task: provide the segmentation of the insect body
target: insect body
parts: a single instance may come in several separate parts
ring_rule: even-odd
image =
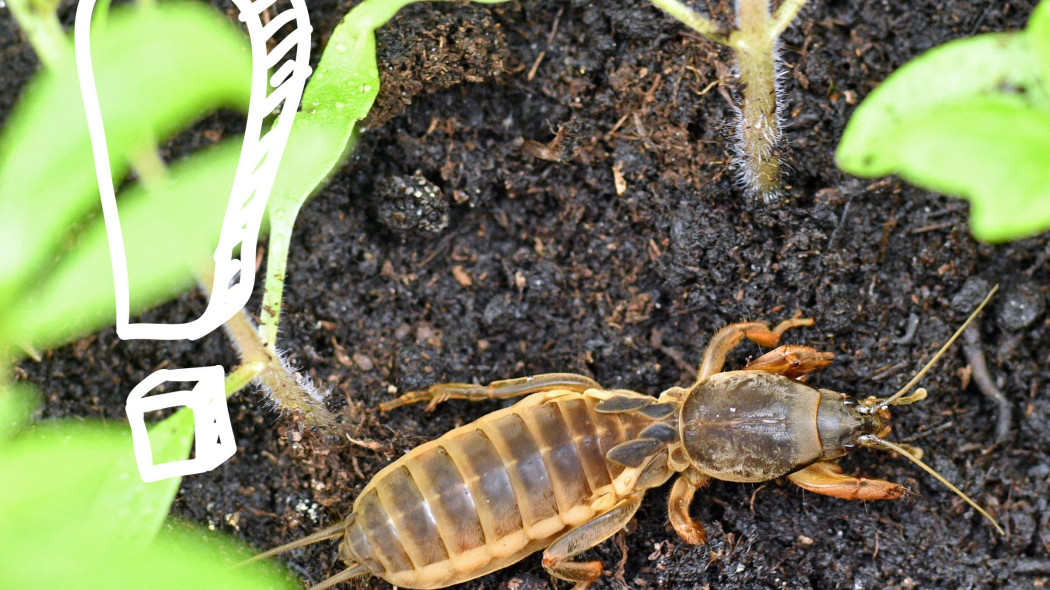
[[[697,545],[706,541],[703,526],[688,514],[695,491],[712,479],[754,483],[784,477],[812,492],[853,500],[897,499],[906,491],[900,484],[845,475],[832,461],[859,445],[896,450],[934,475],[994,523],[990,515],[920,461],[921,451],[882,440],[889,431],[887,406],[913,403],[925,398],[925,389],[904,396],[957,337],[959,331],[905,388],[890,398],[862,400],[804,383],[797,378],[829,364],[833,355],[803,346],[780,346],[738,371],[720,372],[728,351],[745,338],[772,348],[788,328],[813,324],[809,319],[792,319],[772,329],[761,323],[734,324],[719,331],[706,350],[696,383],[689,388],[672,387],[656,398],[625,390],[605,390],[587,376],[554,374],[495,382],[489,385],[444,384],[408,394],[381,407],[385,410],[408,403],[427,401],[433,406],[448,399],[501,399],[529,394],[522,401],[448,433],[413,450],[378,473],[362,491],[346,521],[263,555],[330,538],[343,537],[338,551],[349,568],[313,588],[317,590],[366,573],[405,588],[438,588],[466,581],[512,564],[535,551],[544,550],[543,566],[551,575],[584,587],[601,576],[601,562],[574,562],[573,557],[611,537],[631,520],[646,491],[677,475],[667,507],[671,523],[683,540]]]

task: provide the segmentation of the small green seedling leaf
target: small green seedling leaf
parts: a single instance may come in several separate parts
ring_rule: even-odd
[[[270,224],[270,238],[260,335],[264,343],[272,348],[275,344],[289,248],[294,224],[302,205],[342,162],[346,153],[356,142],[357,125],[368,113],[378,93],[379,81],[373,32],[352,34],[353,22],[348,15],[335,30],[315,72],[304,92],[303,111],[296,116],[267,207]]]
[[[146,9],[117,11],[92,35],[92,57],[115,181],[118,185],[128,169],[128,160],[138,150],[148,148],[219,105],[246,109],[250,85],[251,63],[245,35],[211,8],[195,3],[166,3]],[[10,302],[36,274],[45,269],[79,219],[99,206],[96,176],[79,84],[70,58],[60,69],[41,73],[24,96],[0,138],[0,276],[0,306]],[[100,281],[110,264],[95,269]]]
[[[353,8],[332,33],[316,71],[304,91],[302,112],[297,115],[267,208],[271,227],[260,335],[264,345],[275,347],[287,258],[294,222],[302,205],[344,160],[346,154],[356,142],[358,123],[366,117],[379,91],[379,78],[376,57],[374,32],[405,6],[418,0],[366,0]],[[496,4],[507,0],[475,0],[480,3]]]
[[[896,71],[863,102],[849,122],[835,156],[840,168],[856,176],[871,177],[895,174],[920,187],[970,199],[973,236],[986,241],[1005,241],[1050,229],[1050,0],[1042,2],[1030,22],[1030,29],[1020,33],[983,35],[946,44],[922,55]]]
[[[998,242],[1050,229],[1050,113],[1030,109],[1013,101],[1003,101],[990,98],[961,105],[946,106],[898,132],[897,155],[902,162],[897,172],[909,182],[942,193],[962,196],[971,201],[971,230],[976,238],[990,242]]]
[[[141,311],[185,291],[194,284],[194,271],[200,268],[203,261],[210,261],[219,234],[239,155],[239,142],[230,141],[180,162],[171,168],[168,181],[148,191],[139,185],[128,190],[118,200],[127,256],[132,312]],[[115,301],[106,232],[102,219],[96,219],[43,283],[11,306],[11,312],[0,325],[0,339],[18,337],[43,349],[112,324],[114,320]]]
[[[991,34],[951,42],[928,52],[906,64],[895,72],[863,101],[850,120],[836,153],[836,161],[843,170],[858,176],[873,177],[895,173],[904,163],[898,153],[898,133],[947,105],[956,104],[999,93],[1010,95],[1019,103],[1038,102],[1044,107],[1050,104],[1026,36],[1017,34]]]

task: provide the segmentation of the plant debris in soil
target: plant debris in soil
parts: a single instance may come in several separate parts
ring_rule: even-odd
[[[1050,585],[1050,321],[1046,314],[1049,245],[1045,235],[1001,246],[979,245],[968,235],[966,203],[917,190],[895,179],[862,182],[836,171],[831,156],[850,112],[890,72],[927,49],[957,37],[1022,28],[1036,2],[811,2],[783,38],[787,77],[788,196],[772,208],[749,203],[733,185],[728,160],[732,81],[727,54],[641,0],[613,3],[541,0],[492,5],[426,3],[409,6],[377,34],[384,91],[353,158],[301,212],[291,256],[280,345],[310,376],[332,389],[328,406],[342,417],[342,433],[314,432],[264,406],[261,396],[245,390],[230,402],[238,452],[213,472],[184,478],[173,514],[236,535],[260,550],[284,543],[341,519],[371,475],[412,447],[494,410],[503,404],[448,402],[430,414],[411,406],[381,416],[374,408],[395,395],[442,381],[487,381],[553,371],[588,374],[607,387],[651,393],[690,382],[704,344],[720,326],[740,320],[779,321],[799,311],[816,319],[815,327],[789,331],[785,340],[836,353],[836,361],[810,382],[862,396],[892,394],[966,318],[992,283],[1003,287],[976,333],[991,377],[1006,399],[1013,424],[1003,441],[996,442],[997,401],[984,397],[971,379],[961,345],[924,382],[930,399],[895,411],[894,438],[922,447],[931,465],[997,515],[1008,534],[1002,538],[958,498],[898,456],[861,450],[842,461],[847,471],[900,482],[918,494],[904,501],[860,504],[814,495],[782,482],[748,485],[714,482],[697,495],[692,512],[708,528],[708,545],[684,545],[668,525],[665,487],[649,493],[628,532],[592,551],[610,573],[595,588],[1029,588]],[[75,417],[121,420],[130,388],[158,368],[237,363],[220,332],[195,343],[123,342],[109,329],[19,367],[46,395],[42,418]],[[0,104],[6,114],[33,63],[7,12],[0,12],[5,53],[24,65],[4,72]],[[292,551],[283,560],[307,584],[341,571],[334,542]],[[552,588],[535,555],[461,588]],[[204,298],[193,292],[146,315],[148,321],[177,322],[199,314]],[[350,4],[311,3],[317,48]],[[423,185],[431,208],[414,219],[412,203],[389,200],[391,189]],[[728,367],[738,367],[764,351],[748,343],[731,356]],[[352,587],[385,588],[386,583],[370,578]],[[726,14],[730,2],[711,2],[712,12]]]

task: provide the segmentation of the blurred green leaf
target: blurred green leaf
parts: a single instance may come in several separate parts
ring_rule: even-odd
[[[900,135],[913,125],[948,105],[963,103],[990,95],[998,95],[1019,105],[1032,104],[1047,108],[1050,101],[1034,59],[1027,36],[1023,34],[990,34],[951,42],[931,50],[906,64],[892,74],[862,102],[849,121],[835,155],[838,166],[856,176],[871,177],[895,173],[903,164],[900,154]]]
[[[971,230],[976,238],[991,242],[1007,240],[1050,229],[1050,114],[993,97],[964,104],[947,106],[900,130],[896,138],[896,154],[900,161],[896,173],[911,183],[943,193],[963,196],[971,201]]]
[[[129,497],[126,492],[114,495],[112,486],[114,467],[133,455],[128,432],[88,425],[61,424],[40,427],[17,437],[0,452],[0,509],[0,588],[141,588],[181,590],[188,588],[290,588],[294,587],[272,567],[230,569],[224,555],[236,555],[237,547],[215,535],[175,529],[162,531],[153,543],[129,543],[124,531],[101,521],[106,518],[121,518],[121,503]],[[131,489],[142,482],[129,480],[124,483]],[[155,528],[152,515],[143,516]]]
[[[976,238],[987,241],[1001,241],[1019,238],[1050,228],[1050,22],[1050,0],[1040,5],[1030,21],[1030,29],[1020,33],[984,35],[945,44],[922,55],[897,70],[860,105],[848,124],[835,156],[840,168],[858,176],[869,177],[895,174],[920,187],[971,200],[971,229]]]
[[[164,522],[181,481],[180,476],[148,483],[141,480],[134,454],[125,452],[116,459],[103,480],[99,494],[100,502],[96,503],[88,518],[97,522],[96,534],[105,534],[130,546],[144,546],[154,539]],[[155,464],[184,460],[189,457],[194,438],[194,417],[191,409],[183,407],[172,415],[149,428],[149,438]],[[125,443],[130,447],[133,441],[128,436]]]
[[[62,526],[62,519],[75,514],[76,525],[123,547],[144,546],[156,536],[167,515],[180,481],[176,478],[147,483],[142,481],[137,468],[130,432],[125,425],[115,428],[64,423],[39,425],[12,439],[0,456],[0,480],[19,483],[0,490],[0,530],[34,530]],[[155,463],[185,459],[189,456],[194,430],[192,411],[183,409],[149,428]],[[30,508],[35,502],[52,502],[64,504],[61,508],[44,511]]]
[[[208,111],[224,105],[246,108],[250,83],[251,64],[246,37],[217,12],[204,4],[172,2],[145,9],[114,10],[105,27],[94,33],[92,40],[92,61],[103,114],[114,179],[118,184],[128,170],[128,157],[138,149],[148,149]],[[69,67],[58,71],[41,73],[23,97],[0,138],[0,276],[0,306],[10,301],[33,275],[46,268],[64,236],[69,234],[78,220],[99,206],[96,175],[76,72]],[[109,268],[108,264],[94,269],[97,273]]]
[[[238,141],[230,141],[181,161],[171,168],[169,181],[149,192],[140,185],[128,190],[118,199],[128,265],[132,312],[141,311],[185,291],[194,284],[194,271],[210,261],[220,231],[234,176],[240,147]],[[18,339],[46,348],[112,324],[114,320],[115,301],[106,231],[101,219],[96,219],[73,248],[62,259],[44,283],[12,305],[5,324],[0,324],[0,339]]]
[[[1036,61],[1042,72],[1043,80],[1050,81],[1050,0],[1044,0],[1038,4],[1029,20],[1027,31],[1027,35],[1030,41]]]

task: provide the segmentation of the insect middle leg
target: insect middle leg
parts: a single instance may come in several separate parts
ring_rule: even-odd
[[[593,388],[600,388],[599,384],[594,380],[582,375],[566,373],[550,373],[533,376],[495,381],[487,385],[460,383],[435,384],[424,390],[409,392],[391,401],[380,404],[380,411],[385,412],[400,406],[416,403],[428,402],[427,411],[432,410],[439,404],[450,399],[459,399],[474,401],[514,398],[534,393],[561,389],[580,393]]]
[[[681,474],[675,482],[669,495],[668,510],[669,519],[674,529],[683,540],[694,545],[700,545],[706,542],[706,533],[702,524],[691,516],[689,511],[695,492],[707,484],[710,478],[694,469],[688,469]]]
[[[625,527],[639,508],[642,498],[641,493],[625,498],[611,510],[567,532],[557,539],[544,551],[542,563],[545,569],[556,578],[577,583],[572,590],[583,590],[602,575],[602,566],[601,561],[575,562],[571,558],[603,542]]]
[[[775,327],[770,329],[768,324],[763,322],[750,322],[731,324],[721,329],[713,336],[704,353],[703,359],[698,372],[697,382],[703,381],[712,375],[721,371],[728,353],[745,338],[770,349],[778,344],[784,331],[795,327],[810,326],[815,322],[812,318],[795,317],[781,322]]]
[[[831,462],[818,462],[787,476],[791,481],[804,489],[820,494],[848,500],[894,500],[900,498],[906,491],[905,486],[889,481],[844,475],[841,466]]]

